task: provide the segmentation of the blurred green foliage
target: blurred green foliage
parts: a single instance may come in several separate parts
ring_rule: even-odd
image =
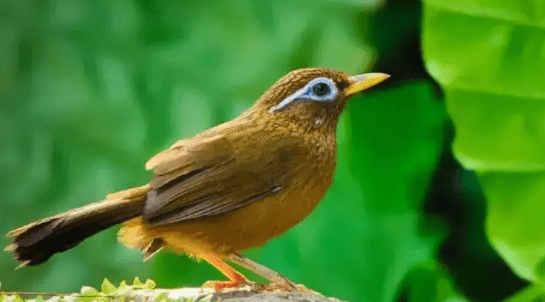
[[[349,301],[442,301],[475,297],[490,302],[515,290],[520,281],[513,277],[479,235],[483,232],[480,188],[473,174],[461,170],[451,158],[449,127],[442,96],[425,73],[420,52],[420,2],[416,0],[327,0],[165,1],[0,0],[0,191],[1,233],[45,216],[101,199],[108,193],[146,183],[152,175],[142,167],[148,158],[175,141],[237,116],[282,75],[297,67],[324,66],[352,73],[379,71],[392,73],[390,82],[352,99],[338,128],[338,164],[334,184],[318,208],[298,226],[259,249],[247,251],[246,255],[317,291]],[[536,232],[521,237],[524,228],[511,227],[527,217],[507,214],[528,211],[531,223],[541,217],[535,207],[541,194],[537,188],[541,166],[540,86],[540,47],[543,6],[510,6],[505,0],[430,1],[425,1],[424,56],[429,71],[446,88],[447,108],[456,126],[455,155],[470,169],[495,172],[481,175],[490,205],[499,222],[508,219],[508,227],[489,223],[488,234],[498,234],[527,247]],[[224,278],[213,267],[186,257],[164,253],[143,264],[140,253],[116,243],[117,227],[101,233],[40,266],[13,271],[16,264],[8,253],[0,253],[0,280],[5,290],[76,292],[83,284],[97,287],[105,277],[117,285],[122,279],[153,278],[159,287],[198,286],[207,280]],[[509,200],[518,196],[526,193],[529,207],[510,206]],[[531,156],[503,146],[519,142]],[[510,195],[501,194],[514,183],[519,183]],[[533,19],[527,16],[530,8],[537,9]],[[527,114],[530,122],[514,116]],[[504,170],[522,166],[523,170]]]
[[[405,284],[400,287],[408,289],[403,294],[402,299],[408,301],[430,302],[435,301],[467,301],[467,299],[462,296],[453,285],[454,283],[448,273],[439,265],[435,262],[431,261],[423,261],[414,265],[405,278]]]
[[[545,1],[496,1],[486,0],[444,1],[426,0],[424,24],[424,55],[428,70],[445,88],[447,109],[455,125],[456,137],[453,147],[455,155],[465,168],[478,171],[488,203],[487,233],[491,243],[519,276],[538,283],[545,281],[545,222],[543,216],[545,152],[544,99],[545,58],[544,54],[545,36]]]

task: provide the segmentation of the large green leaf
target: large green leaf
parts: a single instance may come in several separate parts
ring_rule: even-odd
[[[540,282],[544,281],[543,264],[545,257],[545,220],[542,215],[545,211],[545,184],[544,180],[545,161],[545,2],[521,0],[463,0],[453,1],[425,0],[424,15],[423,49],[427,69],[445,89],[447,110],[455,125],[456,137],[453,146],[454,154],[465,167],[478,172],[488,201],[487,234],[492,244],[517,274],[529,280]]]

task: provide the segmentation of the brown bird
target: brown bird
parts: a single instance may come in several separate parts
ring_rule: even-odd
[[[321,68],[296,70],[283,77],[259,98],[256,103],[237,118],[209,129],[191,138],[178,141],[166,150],[156,155],[146,163],[146,169],[154,171],[154,177],[148,185],[107,195],[106,200],[81,207],[35,222],[9,232],[8,236],[13,238],[13,243],[6,247],[23,266],[37,265],[49,259],[52,255],[72,248],[96,233],[119,223],[124,223],[118,235],[120,241],[127,246],[141,250],[147,260],[164,247],[205,260],[222,272],[230,281],[214,281],[205,285],[220,289],[250,282],[225,262],[230,261],[264,276],[273,284],[279,284],[288,289],[294,289],[293,283],[275,272],[240,255],[241,251],[262,245],[300,222],[313,210],[331,185],[336,159],[336,128],[339,117],[350,97],[355,93],[380,83],[390,76],[380,73],[370,73],[351,77],[345,73]]]

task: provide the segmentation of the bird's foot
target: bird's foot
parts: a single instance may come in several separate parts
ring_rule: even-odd
[[[241,290],[247,290],[255,292],[298,292],[303,294],[312,293],[317,293],[307,288],[301,284],[296,284],[286,278],[280,278],[272,282],[264,284],[260,284],[252,282],[246,279],[237,279],[236,280],[226,281],[208,281],[203,284],[200,288],[210,288],[214,289],[218,291]]]
[[[288,279],[284,277],[283,277],[266,284],[263,285],[263,290],[265,291],[276,292],[298,292],[303,294],[312,293],[317,293],[300,284],[296,284]]]
[[[212,288],[216,290],[235,289],[244,287],[248,286],[252,289],[255,285],[256,284],[245,279],[235,279],[237,280],[225,281],[208,281],[204,283],[201,287],[202,288]]]

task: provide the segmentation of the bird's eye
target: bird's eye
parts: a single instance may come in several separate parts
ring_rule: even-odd
[[[286,107],[295,101],[302,100],[309,100],[319,102],[332,102],[336,99],[338,92],[335,83],[331,79],[324,77],[319,77],[312,80],[303,87],[295,92],[284,99],[277,105],[272,107],[269,111],[274,112],[281,109]]]
[[[320,83],[318,83],[312,87],[312,90],[315,95],[320,97],[325,95],[329,93],[330,91],[330,89],[328,85],[322,82]]]

